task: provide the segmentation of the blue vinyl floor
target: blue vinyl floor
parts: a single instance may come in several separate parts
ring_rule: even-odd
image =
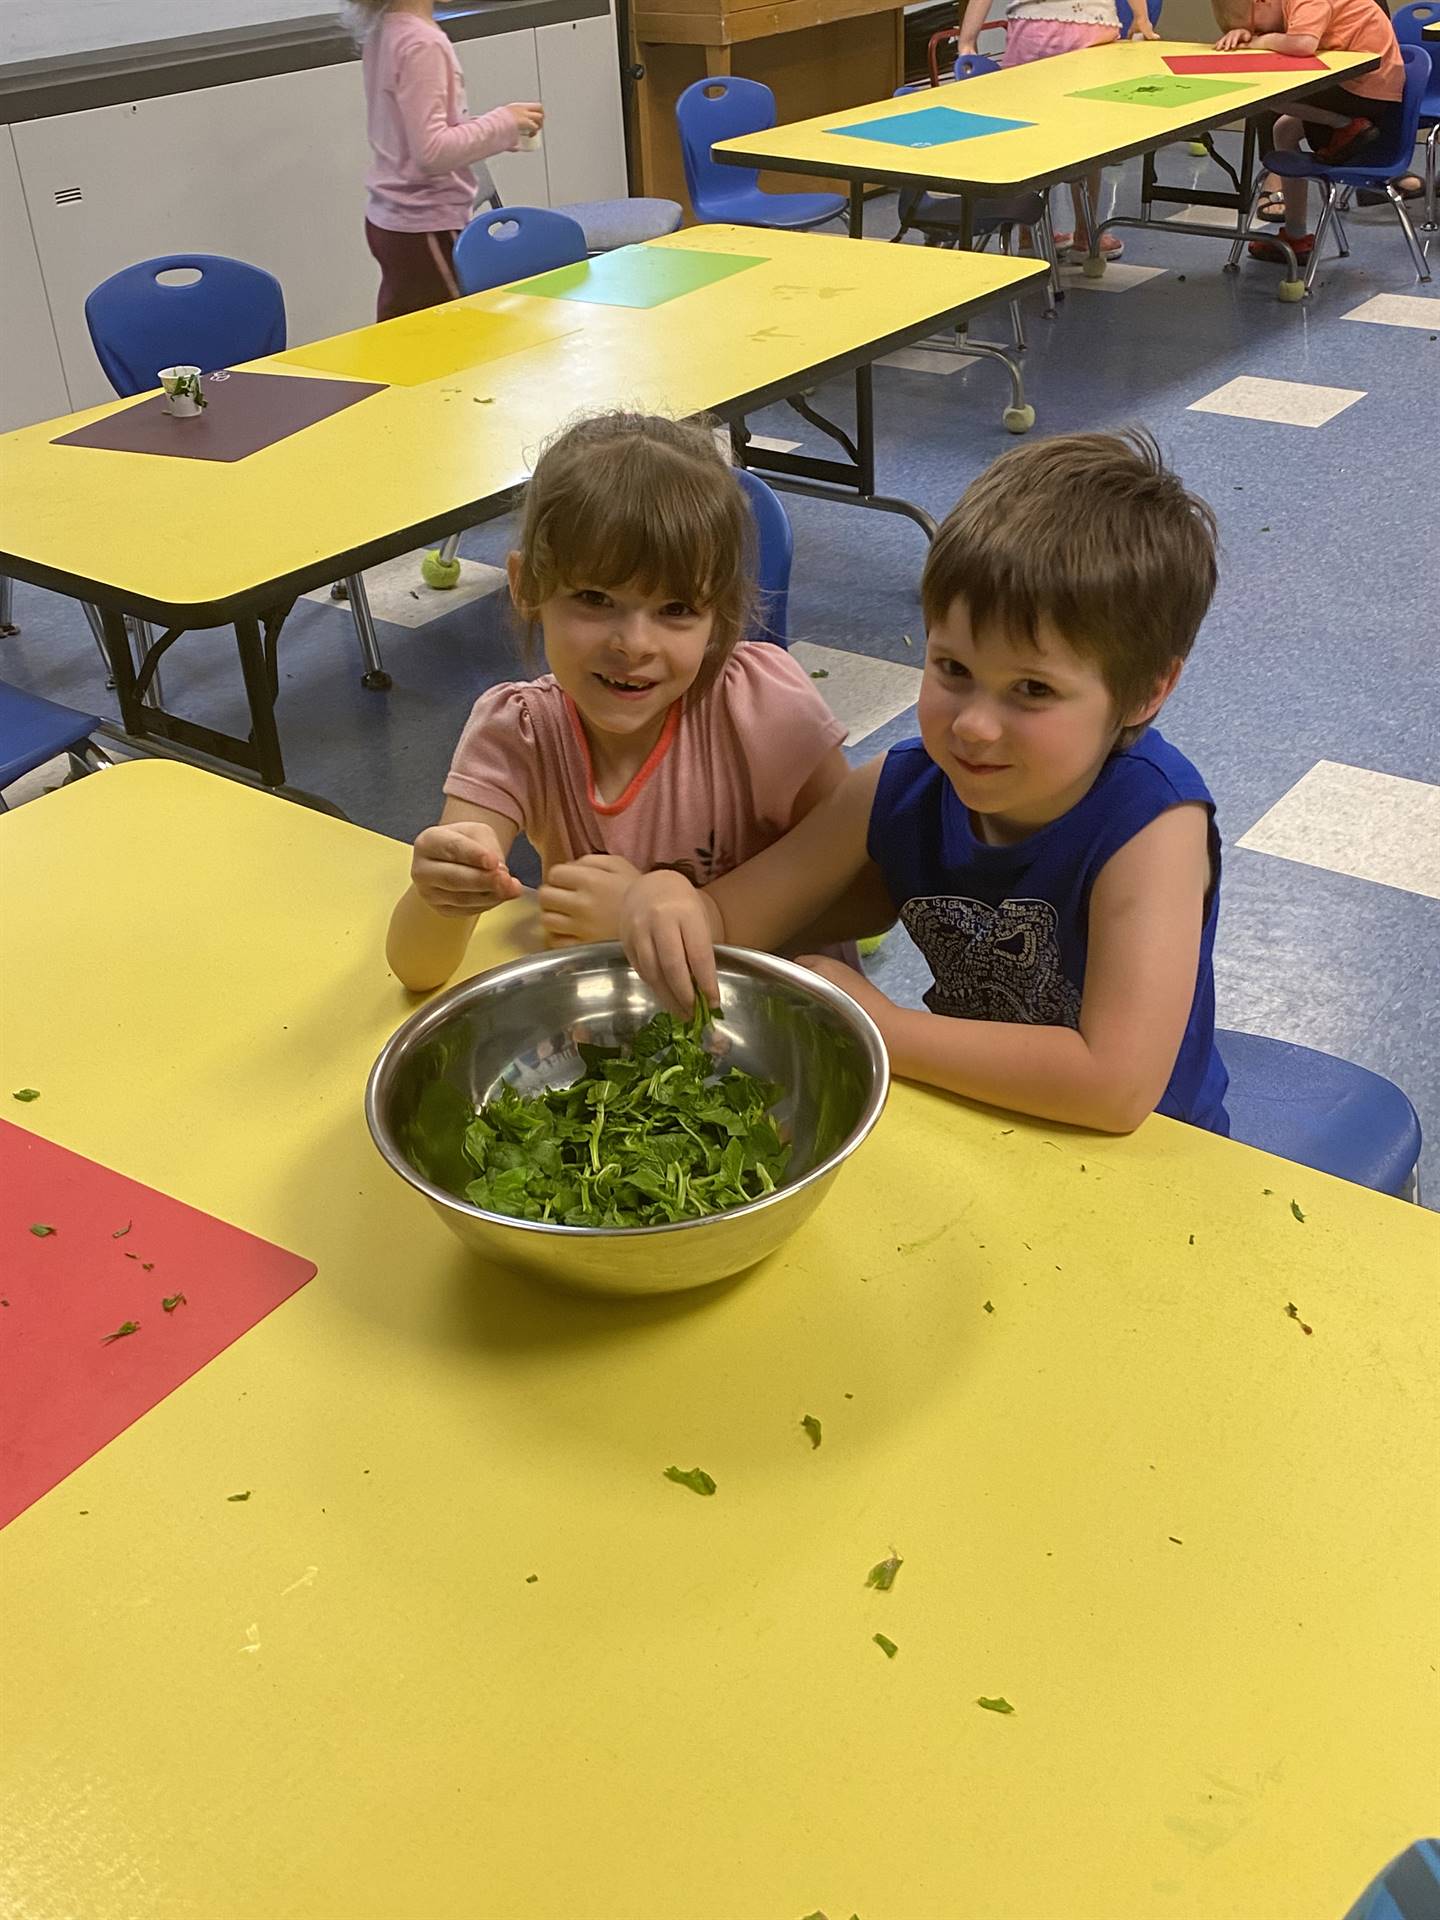
[[[1221,273],[1224,249],[1183,232],[1126,236],[1125,265],[1097,288],[1075,282],[1054,321],[1027,302],[1026,384],[1042,432],[1144,424],[1189,485],[1215,505],[1223,536],[1222,586],[1162,728],[1200,767],[1216,796],[1227,851],[1217,968],[1220,1021],[1339,1053],[1393,1077],[1412,1097],[1429,1135],[1421,1172],[1429,1203],[1440,1203],[1440,940],[1434,789],[1440,784],[1440,543],[1436,536],[1436,449],[1440,442],[1440,288],[1417,285],[1394,219],[1382,210],[1350,219],[1351,257],[1324,265],[1315,299],[1301,309],[1276,301],[1278,270],[1249,262],[1237,277]],[[356,822],[406,840],[435,815],[447,761],[470,702],[485,686],[523,671],[499,595],[436,609],[420,626],[380,625],[392,691],[365,692],[346,608],[302,601],[282,639],[282,730],[291,782],[332,799]],[[859,758],[914,730],[903,673],[920,661],[920,530],[903,519],[789,495],[796,545],[790,638],[856,657],[848,671],[880,722],[849,743]],[[875,377],[880,486],[944,514],[971,478],[1013,443],[1000,422],[1008,386],[998,366],[924,354],[920,365],[879,367]],[[20,685],[104,714],[116,710],[80,609],[23,585],[15,590],[19,637],[0,642],[0,673]],[[1291,804],[1289,857],[1236,845],[1298,784],[1324,765],[1388,776],[1381,809],[1305,854],[1306,818],[1325,825],[1327,781]],[[246,730],[232,644],[222,632],[186,638],[165,664],[166,703],[219,726]],[[897,934],[876,963],[887,989],[913,999],[925,981]],[[1284,384],[1240,389],[1232,405],[1291,413],[1280,421],[1192,408],[1236,381]],[[815,445],[816,435],[781,406],[751,420],[752,431]],[[465,537],[463,555],[494,564],[504,559],[509,529],[500,521]],[[822,409],[848,417],[850,389],[841,382],[815,396]],[[893,200],[868,209],[873,235],[894,231]],[[1399,296],[1369,321],[1346,317],[1377,295]],[[1203,165],[1175,150],[1167,158],[1176,177]],[[1000,339],[1006,315],[997,309],[976,330]],[[1133,171],[1110,180],[1132,202]]]

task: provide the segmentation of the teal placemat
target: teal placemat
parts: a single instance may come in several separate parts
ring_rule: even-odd
[[[765,263],[763,257],[731,255],[668,247],[641,245],[618,249],[588,261],[561,268],[520,284],[517,290],[540,297],[642,309],[655,307]]]
[[[976,114],[941,106],[925,108],[869,121],[828,128],[827,133],[850,138],[861,138],[888,144],[920,149],[949,144],[1033,125],[1026,121]]]
[[[1250,89],[1250,83],[1188,76],[1159,74],[1115,83],[1074,93],[1071,98],[1090,99],[1164,109],[1186,106],[1213,96]]]

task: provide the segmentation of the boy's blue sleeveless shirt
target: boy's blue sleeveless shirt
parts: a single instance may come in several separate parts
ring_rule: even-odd
[[[1212,798],[1195,767],[1151,728],[1132,746],[1111,755],[1088,792],[1070,811],[1015,845],[991,846],[975,837],[968,811],[918,739],[891,748],[882,770],[868,828],[868,854],[881,870],[904,925],[935,975],[924,1004],[934,1013],[959,1017],[1077,1027],[1085,975],[1091,890],[1106,861],[1155,818],[1178,804],[1197,802],[1207,807],[1213,880],[1206,901],[1194,997],[1173,1072],[1157,1111],[1224,1134],[1230,1130],[1223,1102],[1228,1078],[1214,1043],[1213,945],[1218,912],[1220,848]]]

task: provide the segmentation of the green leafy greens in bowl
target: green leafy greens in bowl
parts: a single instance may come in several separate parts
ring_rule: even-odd
[[[720,1076],[703,1038],[713,1016],[703,1004],[687,1022],[659,1012],[626,1042],[610,1047],[578,1043],[585,1072],[570,1085],[527,1097],[506,1085],[475,1114],[464,1135],[464,1152],[477,1171],[464,1189],[468,1202],[495,1214],[571,1226],[630,1228],[698,1219],[747,1204],[777,1190],[791,1153],[770,1112],[785,1090],[736,1068]]]

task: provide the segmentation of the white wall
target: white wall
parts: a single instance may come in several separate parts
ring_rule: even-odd
[[[9,127],[0,127],[0,430],[64,412],[69,404],[65,382]]]

